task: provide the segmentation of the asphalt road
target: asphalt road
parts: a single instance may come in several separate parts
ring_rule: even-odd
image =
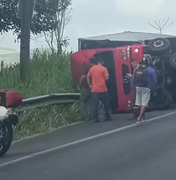
[[[0,160],[0,179],[5,180],[17,179],[20,180],[80,180],[167,180],[165,179],[174,180],[176,176],[176,125],[176,114],[175,114],[139,125],[131,126],[127,129],[104,136],[93,139],[47,153],[35,156],[31,156],[27,159],[7,166],[1,167],[2,164],[31,154],[37,152],[44,150],[87,137],[100,133],[113,130],[120,121],[117,121],[93,125],[89,123],[67,128],[50,134],[32,139],[13,145],[9,154]],[[75,130],[78,130],[80,126],[85,127],[80,134],[75,137]],[[67,132],[71,135],[66,139],[68,140],[55,135],[62,135]],[[161,112],[151,114],[151,118],[159,115]],[[91,132],[90,127],[96,127]],[[128,122],[130,124],[135,122]],[[37,147],[37,140],[39,145]],[[123,126],[121,122],[121,127]]]

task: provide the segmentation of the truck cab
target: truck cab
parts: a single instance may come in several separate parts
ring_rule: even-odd
[[[128,73],[132,73],[131,62],[132,59],[136,59],[139,63],[143,55],[143,53],[144,45],[138,44],[136,45],[119,47],[115,48],[100,49],[82,50],[75,53],[71,55],[71,68],[73,77],[76,82],[79,82],[81,76],[83,72],[83,70],[91,67],[90,59],[93,57],[97,57],[103,59],[104,63],[104,66],[108,69],[109,75],[110,76],[107,85],[111,109],[114,113],[118,111],[122,112],[127,110],[129,102],[133,101],[132,93],[131,80],[127,75]]]

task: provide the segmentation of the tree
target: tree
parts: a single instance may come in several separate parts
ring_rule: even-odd
[[[170,18],[166,18],[168,19],[165,21],[163,19],[162,23],[161,20],[157,21],[154,21],[154,24],[150,23],[152,22],[148,22],[148,25],[157,30],[157,32],[158,30],[161,35],[163,32],[163,30],[167,29],[169,27],[173,24],[173,20],[172,22],[169,22]]]
[[[44,32],[48,32],[53,29],[56,29],[57,24],[56,24],[55,20],[55,16],[61,11],[69,6],[71,2],[70,0],[36,0],[36,4],[35,6],[34,13],[31,24],[31,32],[36,35]],[[2,33],[11,31],[18,36],[18,39],[20,37],[20,33],[21,25],[20,21],[16,16],[19,0],[1,0],[0,3],[0,32]]]
[[[64,12],[64,9],[67,9],[71,2],[71,0],[36,0],[35,7],[34,6],[34,0],[33,1],[29,0],[28,1],[24,0],[21,1],[19,10],[18,8],[19,0],[1,0],[0,3],[0,32],[2,33],[10,31],[17,35],[18,39],[20,38],[21,42],[20,53],[21,80],[24,80],[25,83],[30,73],[30,60],[29,56],[30,52],[30,29],[33,34],[37,35],[42,33],[49,32],[47,31],[58,29],[58,24],[55,19],[57,18],[55,18],[60,12]],[[33,15],[32,22],[31,21],[32,9],[30,9],[34,7],[34,11]],[[17,8],[19,11],[18,15],[20,19],[17,18]]]
[[[69,39],[67,37],[63,37],[66,26],[70,23],[71,19],[71,14],[70,1],[66,1],[68,2],[58,2],[58,7],[65,7],[58,11],[57,12],[53,18],[54,23],[56,26],[55,28],[51,29],[47,32],[43,32],[45,40],[47,43],[50,49],[53,51],[56,49],[58,53],[62,51],[62,46],[67,47],[69,43]],[[66,3],[68,4],[65,4]]]

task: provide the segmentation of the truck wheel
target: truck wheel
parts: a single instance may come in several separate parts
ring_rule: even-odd
[[[152,100],[150,100],[149,103],[147,110],[147,112],[149,112],[155,110],[155,106]]]
[[[149,41],[148,45],[148,49],[151,53],[158,54],[165,53],[169,51],[170,47],[170,41],[164,38],[157,38],[155,39],[154,39],[150,41]]]
[[[173,103],[173,98],[170,92],[166,90],[165,90],[162,95],[162,99],[160,96],[161,100],[161,102],[159,103],[157,103],[154,105],[156,110],[165,110],[169,108],[170,108],[170,107]]]
[[[171,67],[174,67],[172,68],[176,69],[176,53],[173,53],[170,58],[169,60]]]

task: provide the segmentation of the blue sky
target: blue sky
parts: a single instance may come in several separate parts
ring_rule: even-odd
[[[174,21],[173,25],[164,31],[165,34],[175,34],[176,24],[175,19],[176,21],[175,13],[176,1],[156,0],[107,0],[73,0],[72,7],[72,21],[67,27],[64,35],[70,37],[70,43],[69,50],[77,51],[77,39],[80,37],[87,37],[97,35],[113,33],[127,31],[158,32],[150,27],[146,22],[152,22],[155,20],[163,20],[169,17],[171,21]],[[19,44],[14,43],[15,37],[10,33],[7,34],[0,37],[0,47],[9,48],[19,51]],[[47,46],[41,38],[38,43],[31,41],[31,48],[33,49],[38,47],[41,48],[46,48]]]

